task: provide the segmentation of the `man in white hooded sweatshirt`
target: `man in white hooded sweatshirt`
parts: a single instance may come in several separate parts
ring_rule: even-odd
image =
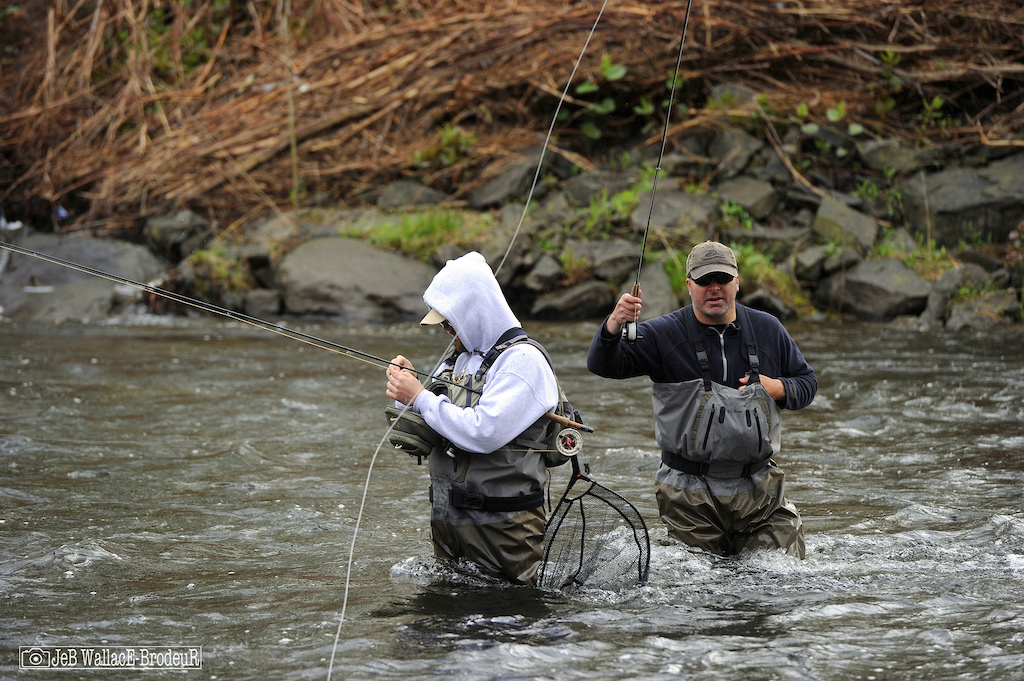
[[[558,387],[551,366],[541,349],[527,342],[513,341],[524,335],[485,259],[475,252],[447,262],[422,295],[430,311],[420,324],[440,324],[455,337],[455,349],[436,373],[455,384],[438,381],[425,388],[413,372],[401,369],[413,364],[399,354],[387,369],[387,396],[416,412],[444,441],[429,454],[431,485],[431,532],[435,556],[445,559],[469,559],[485,572],[520,584],[535,585],[540,564],[546,519],[543,504],[546,469],[540,441],[550,421],[543,416],[558,404]]]

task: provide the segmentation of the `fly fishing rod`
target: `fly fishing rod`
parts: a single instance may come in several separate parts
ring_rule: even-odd
[[[454,381],[446,380],[404,365],[400,365],[375,355],[352,348],[293,329],[266,321],[258,318],[160,288],[42,253],[6,242],[0,242],[0,247],[15,253],[31,257],[87,274],[125,285],[207,312],[220,315],[267,331],[376,366],[382,367],[393,366],[410,371],[420,376],[457,385]],[[593,428],[549,412],[547,418],[563,425],[582,429],[588,432],[594,432]],[[466,389],[479,393],[478,389]]]
[[[688,0],[686,8],[675,68],[670,89],[670,96],[664,124],[660,150],[654,176],[647,220],[643,235],[642,243],[635,280],[631,290],[631,296],[640,297],[640,278],[643,266],[647,241],[653,215],[655,197],[662,163],[666,147],[671,115],[674,105],[676,87],[685,43],[685,39],[692,1]],[[623,326],[622,337],[631,343],[635,343],[638,337],[636,315],[634,319]]]

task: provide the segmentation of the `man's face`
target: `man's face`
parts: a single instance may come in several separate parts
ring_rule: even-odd
[[[446,320],[442,324],[442,328],[448,333],[454,337],[454,346],[458,352],[465,352],[466,349],[453,326]]]
[[[696,316],[703,324],[724,324],[735,320],[735,301],[739,288],[739,278],[719,272],[701,278],[697,281],[688,278],[686,282]]]

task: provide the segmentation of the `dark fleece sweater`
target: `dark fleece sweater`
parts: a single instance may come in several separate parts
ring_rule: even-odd
[[[620,379],[645,375],[655,382],[674,383],[700,378],[702,374],[693,348],[689,341],[684,315],[687,307],[638,324],[638,338],[635,344],[620,341],[620,335],[609,335],[603,322],[593,340],[589,351],[587,364],[590,371],[602,377]],[[785,328],[775,317],[767,313],[747,308],[760,360],[760,374],[781,380],[785,385],[786,399],[777,401],[779,407],[794,410],[808,406],[816,395],[817,381],[814,372]],[[740,388],[739,379],[750,371],[750,363],[742,343],[738,320],[723,328],[700,325],[704,332],[713,381],[735,388]]]

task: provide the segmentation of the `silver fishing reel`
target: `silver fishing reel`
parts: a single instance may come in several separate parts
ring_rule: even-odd
[[[633,321],[626,323],[623,327],[621,332],[623,341],[624,340],[630,343],[635,343],[638,337],[637,330],[637,322]]]
[[[561,454],[567,457],[577,456],[582,450],[583,446],[583,440],[581,432],[577,429],[572,427],[563,427],[557,434],[555,440],[556,449]]]

